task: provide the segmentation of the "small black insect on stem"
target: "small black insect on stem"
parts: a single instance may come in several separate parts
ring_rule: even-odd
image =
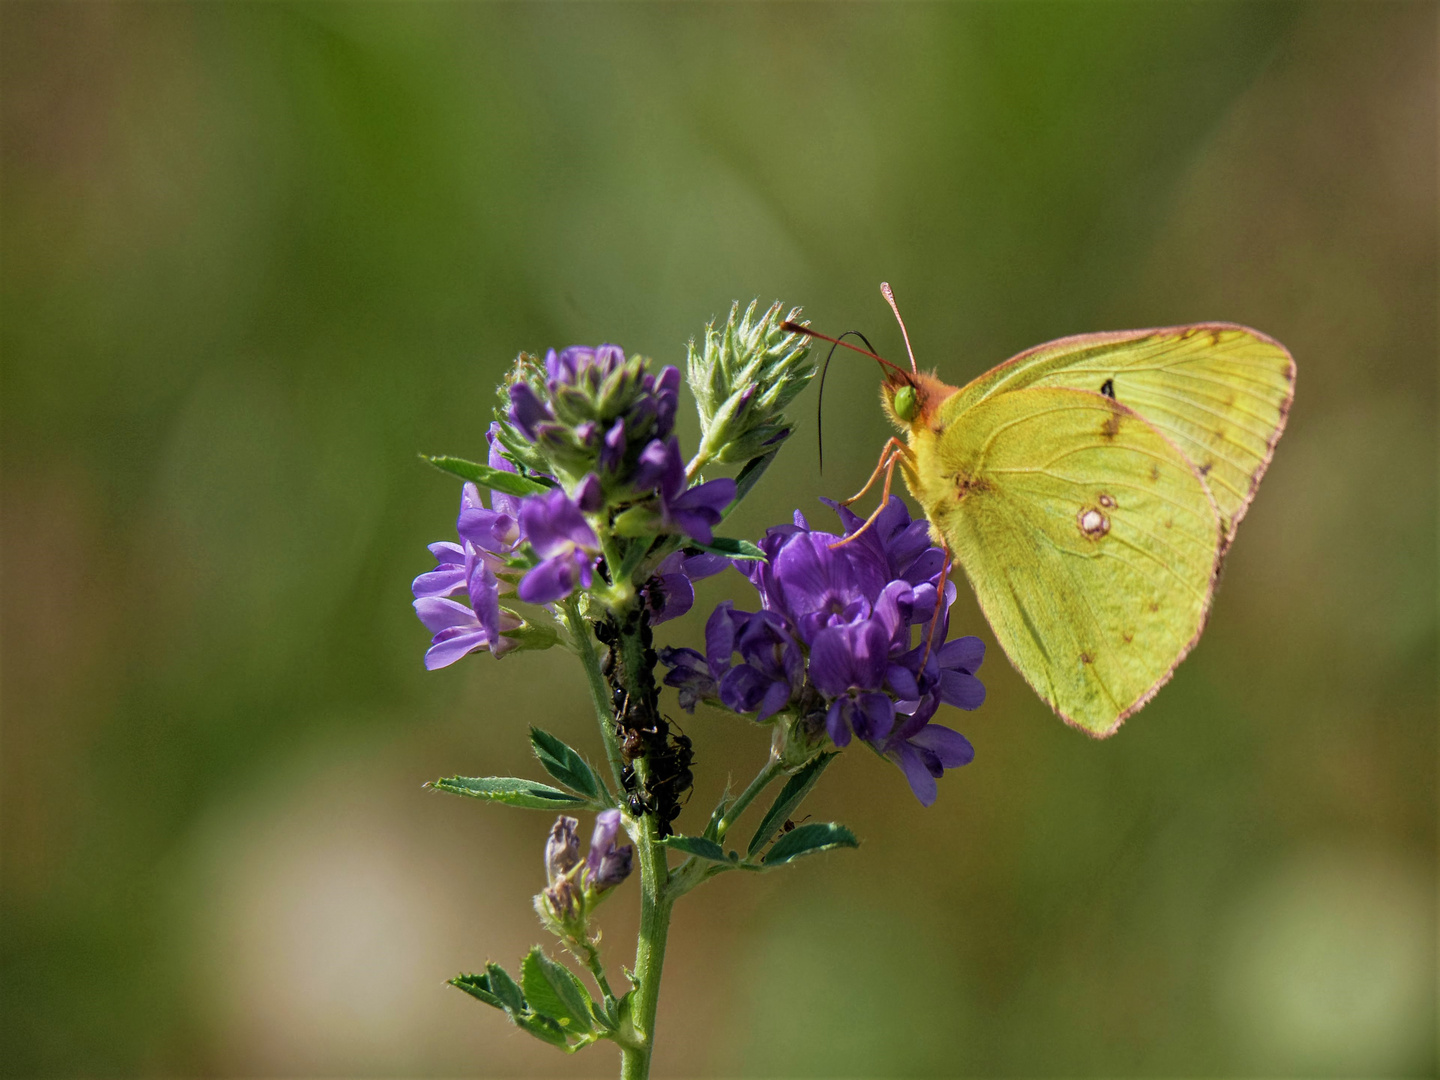
[[[671,824],[681,812],[681,800],[693,785],[693,750],[689,737],[671,732],[669,720],[658,712],[658,689],[652,673],[659,659],[653,649],[649,596],[644,597],[621,624],[612,614],[594,623],[596,637],[608,648],[601,669],[611,688],[615,735],[625,763],[621,778],[626,794],[627,808],[632,815],[653,814],[661,838],[672,832]],[[635,767],[637,759],[646,762],[643,770]],[[659,584],[653,580],[642,593]],[[627,645],[631,663],[626,662]]]

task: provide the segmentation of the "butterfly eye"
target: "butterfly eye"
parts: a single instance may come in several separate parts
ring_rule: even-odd
[[[898,418],[906,423],[913,420],[917,413],[917,401],[916,392],[913,386],[905,385],[897,391],[893,400],[893,408]]]

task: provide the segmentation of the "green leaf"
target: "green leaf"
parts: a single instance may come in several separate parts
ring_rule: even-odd
[[[541,1040],[556,1046],[568,1048],[565,1031],[556,1020],[548,1016],[511,1014],[511,1018],[516,1025]]]
[[[492,962],[487,964],[486,969],[490,991],[502,1004],[504,1008],[516,1014],[525,1011],[526,1004],[522,991],[509,974],[499,965]]]
[[[747,851],[747,855],[754,855],[774,834],[790,816],[813,787],[836,753],[822,753],[791,776],[760,824],[750,842]]]
[[[748,541],[725,537],[714,537],[711,543],[705,544],[692,541],[687,545],[733,559],[764,561],[766,557],[756,545]]]
[[[799,857],[839,847],[858,847],[859,841],[848,828],[834,823],[809,823],[797,827],[779,838],[763,859],[764,865],[773,866],[787,863]]]
[[[722,520],[741,502],[760,479],[778,454],[778,447],[763,456],[756,457],[747,462],[736,477],[736,489],[735,496],[727,507],[722,510]]]
[[[490,777],[484,778],[448,777],[438,780],[429,785],[434,789],[518,807],[547,810],[572,808],[586,805],[585,799],[534,781],[517,778]]]
[[[532,749],[544,769],[553,777],[570,788],[596,800],[601,798],[602,786],[591,768],[577,752],[556,737],[533,726],[530,730]]]
[[[547,957],[539,946],[534,946],[522,963],[522,983],[525,995],[531,1008],[534,1012],[570,1022],[574,1028],[589,1032],[592,1028],[591,1007],[592,1003],[588,993],[569,969]]]
[[[481,1001],[498,1009],[505,1010],[505,1004],[490,991],[490,985],[488,977],[483,974],[466,973],[449,980],[449,984],[458,988]]]
[[[420,454],[423,460],[441,470],[481,486],[515,496],[523,496],[543,492],[549,489],[549,485],[520,475],[452,456]]]
[[[682,852],[718,862],[728,863],[731,861],[719,844],[712,840],[701,837],[672,835],[665,838],[664,842],[668,847]]]

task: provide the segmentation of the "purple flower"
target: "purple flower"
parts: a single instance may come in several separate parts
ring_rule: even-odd
[[[454,600],[440,597],[421,597],[414,601],[415,610],[422,623],[435,635],[424,657],[427,670],[435,670],[449,665],[468,653],[487,648],[499,657],[513,645],[503,635],[503,631],[516,629],[522,625],[519,617],[504,609],[499,609],[494,633],[482,623],[471,606]]]
[[[669,669],[664,678],[665,684],[677,688],[680,706],[692,714],[700,700],[719,701],[719,686],[711,673],[705,656],[693,649],[664,647],[659,650],[658,655],[660,662]]]
[[[488,648],[497,658],[516,645],[502,633],[520,627],[521,619],[500,607],[501,584],[495,572],[505,565],[518,539],[518,521],[506,511],[487,509],[476,486],[468,483],[463,486],[457,529],[462,543],[440,542],[429,546],[437,564],[434,569],[417,577],[412,584],[416,614],[434,635],[424,663],[431,671],[448,665],[470,652]],[[502,506],[499,496],[494,497],[495,506]]]
[[[693,582],[717,574],[730,565],[728,560],[721,556],[703,552],[689,556],[682,550],[671,553],[661,562],[646,587],[646,594],[651,610],[650,624],[653,626],[685,614],[693,606],[694,596]]]
[[[968,763],[974,752],[962,735],[929,721],[942,703],[973,710],[984,701],[984,687],[975,675],[983,658],[983,643],[971,636],[947,642],[949,608],[956,595],[952,582],[939,594],[943,551],[931,544],[926,520],[911,518],[901,499],[890,500],[865,535],[841,545],[842,536],[814,530],[798,511],[792,524],[772,528],[759,543],[767,561],[736,564],[753,582],[762,600],[759,613],[737,612],[729,602],[719,605],[707,623],[705,657],[690,650],[672,650],[661,657],[671,669],[665,681],[681,690],[683,707],[717,697],[725,707],[763,721],[783,710],[810,732],[824,731],[837,747],[858,738],[901,767],[919,800],[927,805],[935,799],[935,780],[945,769]],[[863,520],[833,503],[848,536],[859,530]]]
[[[798,643],[781,617],[773,612],[748,613],[735,611],[731,602],[727,601],[717,606],[706,625],[706,648],[711,678],[718,680],[720,701],[728,708],[739,713],[756,713],[756,722],[763,722],[785,707],[804,687],[804,658]],[[731,667],[732,656],[738,652],[742,662]]]
[[[585,876],[587,885],[597,890],[607,889],[617,885],[629,875],[632,869],[633,849],[631,845],[617,846],[616,840],[621,831],[621,815],[618,809],[609,809],[598,813],[589,850],[587,854]]]
[[[542,561],[520,581],[517,592],[520,599],[530,603],[546,604],[568,597],[577,586],[584,588],[591,584],[599,541],[578,506],[559,488],[544,493],[525,497],[521,503],[519,514],[520,531]]]
[[[653,489],[658,496],[660,519],[664,531],[680,533],[703,545],[713,541],[713,528],[722,518],[724,509],[735,498],[735,482],[727,477],[686,488],[686,474],[677,439],[673,437],[666,441],[654,440],[642,451],[633,484],[639,490]]]

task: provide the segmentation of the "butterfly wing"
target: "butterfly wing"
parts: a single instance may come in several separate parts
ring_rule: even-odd
[[[1169,439],[1132,409],[1094,391],[1032,386],[985,397],[918,444],[909,475],[914,492],[960,562],[1003,649],[1026,680],[1067,722],[1101,738],[1110,734],[1160,688],[1198,638],[1207,616],[1223,542],[1222,515],[1200,473]]]
[[[1268,336],[1236,324],[1207,323],[1179,327],[1074,336],[1036,347],[987,372],[946,403],[946,413],[953,417],[997,395],[1028,387],[1057,387],[1101,392],[1133,410],[1169,439],[1198,469],[1218,505],[1228,546],[1255,493],[1284,427],[1294,391],[1295,363],[1286,349]]]

